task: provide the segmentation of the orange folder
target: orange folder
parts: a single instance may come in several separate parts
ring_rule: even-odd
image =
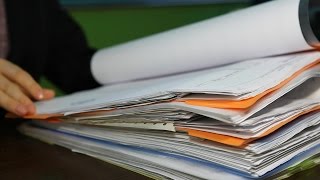
[[[253,97],[246,99],[237,101],[231,100],[182,100],[177,100],[177,101],[186,103],[186,104],[198,106],[209,107],[213,108],[234,109],[245,109],[250,107],[256,103],[256,102],[269,93],[273,92],[281,88],[289,82],[308,69],[316,65],[320,62],[320,58],[318,60],[304,67],[282,82],[276,86],[265,91]]]
[[[55,118],[63,116],[62,114],[36,114],[34,115],[29,115],[22,117],[25,119],[32,119],[41,120],[45,120],[53,118]],[[11,113],[7,113],[5,117],[8,118],[18,118],[20,117],[16,115]]]
[[[232,146],[239,147],[244,147],[249,143],[253,141],[266,136],[274,132],[279,129],[283,126],[287,124],[301,116],[311,112],[313,111],[320,110],[320,106],[317,106],[309,110],[305,111],[304,111],[294,116],[289,118],[273,127],[272,127],[258,137],[251,138],[249,139],[242,139],[242,138],[225,135],[218,134],[216,133],[202,131],[185,128],[182,128],[187,131],[190,136],[201,138],[213,141]]]

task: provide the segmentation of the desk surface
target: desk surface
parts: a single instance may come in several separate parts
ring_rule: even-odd
[[[70,150],[57,146],[53,146],[28,137],[26,137],[18,133],[15,129],[16,123],[9,122],[11,123],[1,121],[0,126],[0,179],[46,179],[50,180],[79,179],[93,179],[124,180],[128,179],[132,180],[136,179],[143,180],[148,178],[127,170],[104,162],[81,154],[71,152]],[[289,179],[319,179],[320,166],[310,170],[297,174]]]

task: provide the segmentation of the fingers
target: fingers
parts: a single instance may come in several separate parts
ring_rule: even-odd
[[[17,85],[9,81],[9,80],[2,76],[0,76],[0,82],[1,82],[0,86],[0,90],[2,91],[8,95],[12,98],[13,98],[23,104],[32,104],[32,102],[23,92]]]
[[[19,67],[15,65],[8,61],[2,60],[0,60],[1,73],[7,77],[7,78],[16,83],[24,89],[30,94],[37,100],[42,100],[44,97],[43,91],[40,85],[26,72]]]
[[[33,114],[36,112],[35,107],[32,102],[27,95],[25,95],[21,88],[7,79],[3,76],[0,76],[0,89],[1,93],[7,95],[4,97],[1,95],[0,97],[2,101],[0,101],[0,106],[18,115]],[[13,103],[16,107],[15,108],[11,106],[13,106]]]
[[[19,103],[27,109],[27,114],[34,114],[36,110],[35,111],[35,107],[33,103],[29,98],[29,97],[25,95],[17,85],[13,84],[12,84],[2,92],[4,92],[6,94],[11,98]]]
[[[10,112],[14,113],[19,116],[31,115],[36,113],[36,109],[33,103],[31,98],[38,100],[45,100],[52,99],[55,95],[55,91],[48,89],[43,89],[29,74],[19,67],[10,62],[0,58],[0,106]]]
[[[23,105],[6,94],[4,92],[0,91],[0,106],[7,110],[8,111],[14,113],[19,116],[24,116],[28,114],[28,107]]]
[[[43,89],[44,98],[42,99],[47,100],[54,98],[55,96],[55,91],[54,91],[50,89]]]

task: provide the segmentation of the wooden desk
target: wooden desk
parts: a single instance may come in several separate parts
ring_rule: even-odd
[[[19,134],[15,129],[17,122],[9,121],[11,122],[3,121],[0,124],[0,179],[29,179],[54,180],[77,179],[93,179],[97,180],[101,179],[116,180],[134,180],[136,179],[143,180],[148,178],[127,170],[104,162],[81,154],[71,152],[70,150],[57,146],[53,146],[31,138]],[[298,174],[290,178],[294,180],[303,179],[319,179],[320,175],[320,166]]]
[[[143,176],[127,170],[81,154],[71,152],[70,150],[57,146],[53,146],[31,138],[19,134],[15,129],[16,123],[8,123],[0,122],[0,179],[29,179],[54,180],[77,179],[93,179],[124,180],[128,179],[133,180],[137,179],[141,180],[150,179]]]

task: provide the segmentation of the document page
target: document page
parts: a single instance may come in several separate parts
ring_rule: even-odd
[[[65,113],[72,111],[85,110],[106,107],[113,107],[142,104],[148,102],[158,102],[172,100],[191,93],[203,93],[221,95],[251,97],[265,91],[277,85],[294,75],[297,76],[307,67],[317,64],[320,57],[320,52],[309,52],[277,57],[267,58],[240,62],[226,66],[171,76],[146,80],[110,85],[91,90],[80,92],[66,96],[53,99],[53,100],[37,102],[36,105],[38,114]]]
[[[300,0],[275,0],[263,4],[236,11],[231,13],[179,28],[108,48],[98,51],[93,58],[91,66],[93,74],[97,81],[103,84],[110,84],[148,78],[151,78],[202,69],[231,63],[239,61],[308,50],[313,48],[309,45],[305,39],[300,26],[299,13]],[[302,9],[306,11],[304,14],[308,15],[307,9]]]

